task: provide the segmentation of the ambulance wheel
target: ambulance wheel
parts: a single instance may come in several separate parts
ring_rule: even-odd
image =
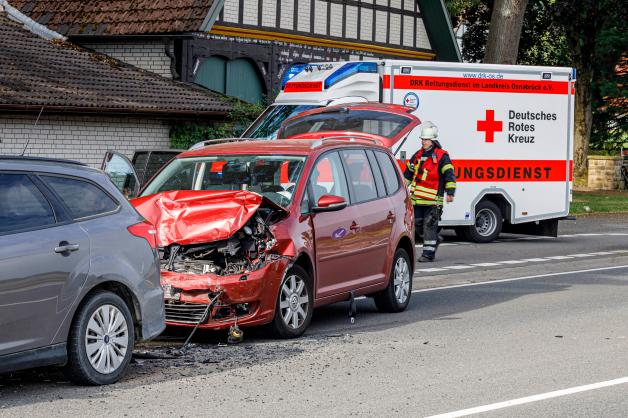
[[[471,241],[479,243],[487,243],[493,241],[501,233],[503,220],[500,208],[494,203],[485,199],[479,203],[475,209],[475,224],[467,228],[467,233]]]

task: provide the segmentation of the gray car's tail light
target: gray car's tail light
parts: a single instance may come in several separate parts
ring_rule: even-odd
[[[145,239],[149,244],[154,251],[157,247],[156,236],[156,232],[155,228],[149,221],[144,221],[139,223],[132,225],[127,228],[130,233],[135,236]]]

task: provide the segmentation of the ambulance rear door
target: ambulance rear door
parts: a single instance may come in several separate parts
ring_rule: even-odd
[[[423,122],[432,121],[439,129],[438,139],[453,161],[458,182],[455,202],[445,205],[442,225],[472,225],[475,221],[475,206],[481,200],[490,196],[501,200],[505,218],[514,224],[561,217],[568,214],[571,190],[573,121],[573,85],[575,77],[570,68],[539,67],[406,61],[387,61],[383,83],[383,97],[386,102],[415,107],[415,113]],[[419,127],[413,131],[403,143],[393,148],[397,158],[412,156],[420,148]]]

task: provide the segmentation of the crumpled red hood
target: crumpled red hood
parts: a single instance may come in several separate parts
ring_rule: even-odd
[[[271,201],[254,192],[238,190],[239,191],[170,191],[133,199],[130,201],[142,216],[156,227],[157,233],[157,242],[159,246],[166,246],[175,243],[183,245],[204,243],[226,239],[245,225],[262,204],[282,209]]]

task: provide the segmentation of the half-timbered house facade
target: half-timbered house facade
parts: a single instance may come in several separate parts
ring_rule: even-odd
[[[397,58],[450,61],[460,61],[460,55],[443,0],[165,0],[150,2],[143,0],[50,0],[12,0],[17,8],[37,21],[66,36],[72,41],[140,67],[176,79],[201,85],[209,89],[252,102],[275,96],[283,73],[292,63],[338,60],[357,60],[377,58]]]

